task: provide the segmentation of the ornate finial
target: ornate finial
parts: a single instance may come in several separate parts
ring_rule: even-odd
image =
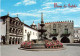
[[[24,23],[24,20],[21,22]]]
[[[17,16],[18,18],[18,13]]]
[[[8,17],[9,15],[9,11],[7,15]]]
[[[33,22],[34,24],[34,21]]]
[[[74,22],[73,19],[72,22]]]
[[[68,21],[69,23],[69,20]]]
[[[65,22],[67,22],[66,20]]]
[[[43,18],[43,13],[41,11],[41,23],[44,23]]]
[[[34,20],[32,24],[32,25],[36,25],[34,22]]]

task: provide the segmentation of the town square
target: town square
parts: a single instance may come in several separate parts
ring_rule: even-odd
[[[1,56],[15,56],[13,55],[18,56],[80,56],[80,44],[79,46],[75,45],[77,46],[69,45],[71,46],[65,46],[66,49],[64,50],[59,50],[45,51],[37,51],[39,50],[35,51],[30,51],[24,50],[20,50],[17,48],[21,46],[19,45],[2,45],[4,46],[0,46],[1,48]]]
[[[80,15],[80,5],[79,0],[77,1],[73,1],[72,3],[72,0],[70,1],[66,1],[60,0],[62,1],[46,0],[47,1],[39,0],[41,1],[35,0],[17,0],[19,1],[12,0],[6,1],[2,0],[1,2],[0,15],[0,51],[1,56],[32,56],[63,56],[80,56]]]

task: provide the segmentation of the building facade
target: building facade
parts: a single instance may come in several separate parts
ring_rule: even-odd
[[[73,36],[74,38],[74,22],[72,21],[60,21],[58,22],[51,22],[45,23],[45,25],[44,29],[46,29],[47,30],[45,34],[47,34],[47,36],[46,37],[51,40],[52,40],[53,36],[54,37],[58,38],[56,39],[62,42],[63,43],[73,43],[74,42],[73,38],[74,40]],[[40,28],[40,25],[38,23],[38,28]]]
[[[0,18],[0,34],[1,42],[4,44],[18,44],[22,42],[23,34],[23,24],[18,17],[10,17],[9,14],[8,15],[2,16]]]
[[[38,36],[38,32],[36,27],[36,30],[34,26],[34,28],[25,24],[24,25],[23,30],[24,28],[23,33],[23,41],[31,41],[34,40],[32,41],[37,42]],[[33,24],[32,23],[32,25],[33,25]]]
[[[80,40],[80,27],[74,27],[74,42],[79,42]]]

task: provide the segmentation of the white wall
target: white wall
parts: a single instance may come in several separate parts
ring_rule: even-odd
[[[80,33],[80,29],[79,28],[78,33]]]
[[[75,38],[79,37],[80,40],[80,29],[80,28],[74,28],[75,32],[74,33],[74,38]]]
[[[5,36],[6,34],[6,24],[7,23],[3,24],[3,21],[4,20],[0,19],[0,43],[1,41],[1,36]]]
[[[80,40],[80,28],[78,31],[78,36]]]
[[[29,34],[31,30],[30,40],[34,40],[38,39],[38,31],[35,30],[28,27],[24,25],[23,30],[24,28],[23,33],[23,41],[26,41],[27,39],[27,34],[29,31]],[[25,32],[26,29],[26,34]],[[34,36],[33,34],[34,31]]]

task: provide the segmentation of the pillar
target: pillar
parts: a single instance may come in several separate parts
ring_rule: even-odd
[[[9,44],[9,27],[10,29],[9,22],[9,18],[10,20],[9,16],[6,20],[6,44]]]

